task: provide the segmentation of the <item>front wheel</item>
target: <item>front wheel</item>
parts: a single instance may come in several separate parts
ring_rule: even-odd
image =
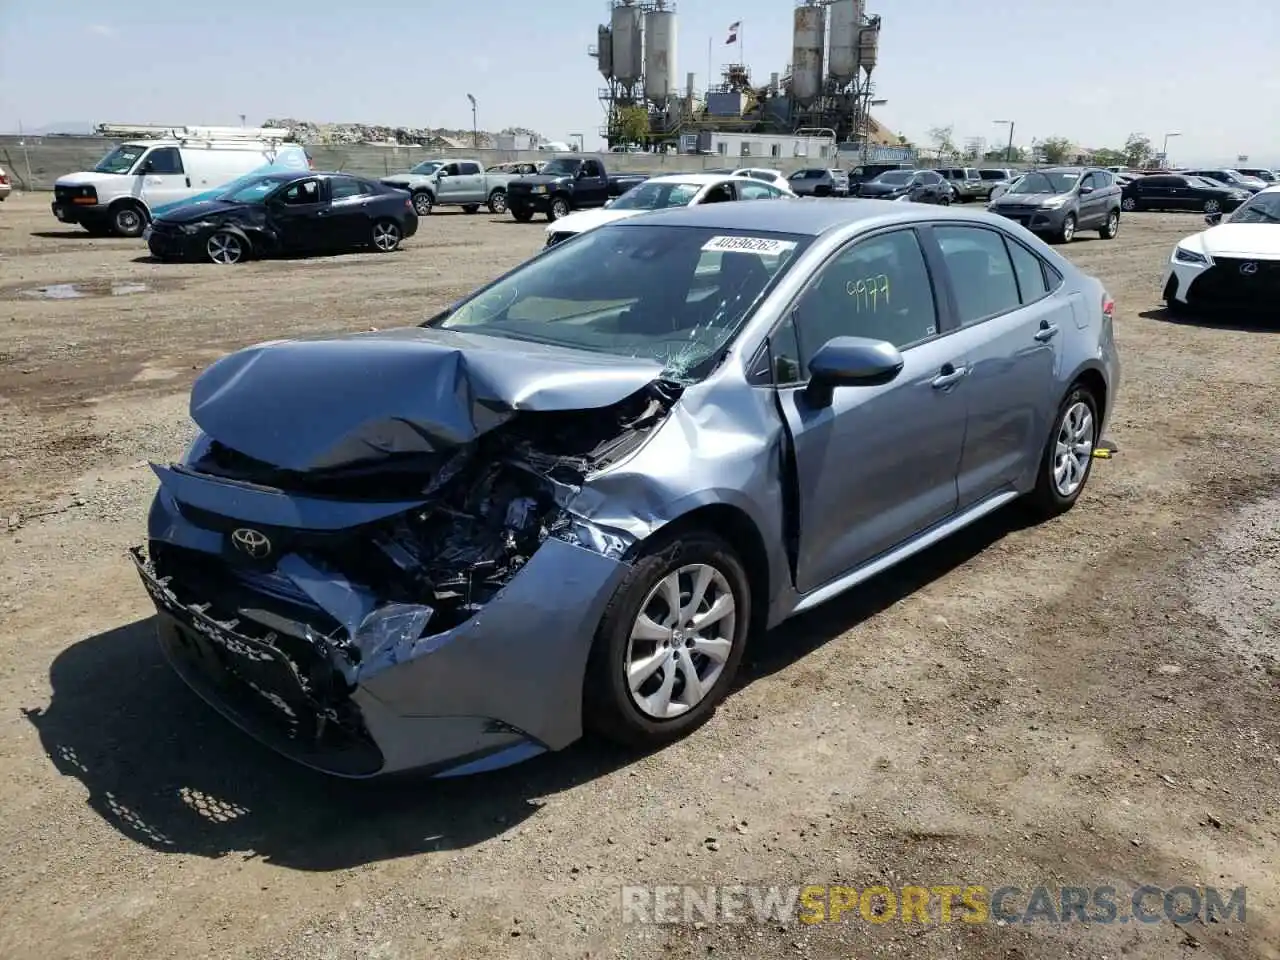
[[[1080,496],[1091,473],[1094,450],[1098,441],[1099,415],[1096,397],[1085,387],[1077,384],[1059,406],[1053,429],[1041,459],[1035,489],[1027,496],[1027,505],[1038,519],[1048,519],[1068,511]]]
[[[713,534],[694,531],[665,540],[639,557],[607,606],[589,657],[584,690],[584,719],[589,728],[612,740],[632,746],[655,746],[675,740],[706,720],[730,688],[742,658],[751,619],[751,594],[744,566],[731,547]]]
[[[433,199],[430,193],[424,190],[415,192],[412,195],[413,208],[416,214],[420,217],[424,217],[430,215],[432,211],[434,203]]]
[[[1114,210],[1109,213],[1103,226],[1099,231],[1100,237],[1105,240],[1115,239],[1118,234],[1120,219],[1120,213]]]
[[[1070,243],[1074,238],[1076,230],[1076,219],[1074,214],[1067,214],[1058,233],[1058,238],[1061,243]]]
[[[116,207],[111,216],[111,228],[119,236],[132,238],[141,236],[146,226],[147,218],[145,211],[139,206],[131,202],[125,202]]]
[[[553,222],[568,216],[571,211],[569,203],[564,197],[556,197],[552,201],[547,214],[547,219]]]
[[[510,208],[510,212],[515,220],[522,223],[527,223],[532,220],[534,213],[532,209],[527,207],[517,207]]]
[[[506,212],[507,208],[506,195],[505,191],[499,189],[494,191],[490,196],[488,202],[488,208],[489,212],[496,215],[500,215]]]
[[[206,254],[213,263],[221,265],[231,265],[243,262],[247,258],[248,248],[244,238],[238,234],[227,230],[220,230],[213,233],[206,241],[205,250]]]
[[[940,205],[950,206],[952,202],[950,195],[943,195],[939,201]]]
[[[374,223],[372,230],[372,244],[377,251],[385,253],[391,252],[397,249],[401,241],[402,234],[399,226],[394,220],[384,219]]]

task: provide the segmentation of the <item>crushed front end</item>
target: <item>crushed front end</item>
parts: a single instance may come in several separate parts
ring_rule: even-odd
[[[628,455],[666,415],[676,395],[657,382],[615,405],[591,410],[519,413],[470,442],[436,452],[397,455],[315,471],[290,471],[259,461],[201,434],[181,464],[153,467],[161,484],[150,513],[147,548],[134,550],[134,561],[158,612],[160,642],[173,667],[198,694],[239,726],[284,755],[327,773],[359,778],[420,767],[442,776],[490,769],[568,745],[581,734],[581,683],[596,625],[625,568],[626,535],[585,522],[569,508],[585,477]]]

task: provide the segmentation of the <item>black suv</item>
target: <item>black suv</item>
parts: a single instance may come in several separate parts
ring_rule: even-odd
[[[989,205],[989,210],[1019,223],[1034,232],[1061,242],[1070,242],[1078,230],[1097,230],[1103,239],[1112,239],[1118,234],[1122,193],[1111,172],[1097,168],[1079,167],[1056,167],[1029,171],[1012,187]]]

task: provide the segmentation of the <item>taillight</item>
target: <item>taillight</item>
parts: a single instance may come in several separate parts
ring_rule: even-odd
[[[8,179],[7,174],[0,170],[0,184],[8,184]]]
[[[1109,295],[1104,292],[1102,299],[1102,312],[1106,318],[1110,320],[1114,319],[1115,302]]]
[[[412,210],[413,206],[412,199],[408,198],[405,202],[406,209]]]

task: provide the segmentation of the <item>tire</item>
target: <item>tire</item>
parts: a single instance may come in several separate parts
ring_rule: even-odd
[[[131,238],[140,237],[148,223],[148,217],[144,208],[133,202],[122,202],[111,210],[110,215],[111,231],[118,236]]]
[[[524,207],[511,207],[510,213],[516,221],[523,223],[527,223],[531,221],[534,214],[532,209]]]
[[[939,204],[945,206],[950,206],[952,202],[950,195],[945,195],[939,199]]]
[[[547,212],[547,220],[553,222],[568,216],[571,211],[570,205],[567,199],[563,197],[554,197]]]
[[[248,259],[250,253],[249,244],[243,236],[232,231],[224,230],[217,230],[208,237],[205,244],[205,252],[210,261],[216,264],[227,266],[241,263]]]
[[[1121,206],[1122,210],[1129,212],[1134,212],[1140,209],[1137,199],[1132,197],[1127,197],[1122,199]]]
[[[463,213],[470,215],[474,214],[479,210],[480,206],[479,204],[467,204],[462,206]]]
[[[745,648],[751,620],[751,593],[745,567],[730,546],[711,533],[694,530],[663,540],[638,558],[605,609],[588,661],[583,696],[585,726],[593,732],[627,746],[652,747],[676,740],[708,719],[731,687]],[[702,649],[719,649],[725,656],[721,661],[699,650],[693,637],[683,640],[678,632],[657,625],[667,618],[662,584],[674,574],[680,585],[681,602],[686,601],[696,570],[712,569],[715,578],[706,588],[706,597],[728,595],[734,604],[730,613],[705,629],[714,634]],[[656,666],[634,691],[625,674],[630,663],[648,660]],[[710,684],[699,699],[692,700],[684,671],[690,669]],[[647,611],[656,636],[632,638],[641,615]],[[668,673],[675,690],[666,689],[667,716],[660,716]]]
[[[1221,205],[1218,200],[1210,199],[1204,202],[1203,210],[1206,215],[1213,214],[1221,212]]]
[[[430,193],[424,190],[420,190],[412,193],[412,202],[415,213],[420,217],[429,216],[432,212],[434,205],[434,201]]]
[[[1084,489],[1091,474],[1093,459],[1092,453],[1098,444],[1099,415],[1096,399],[1088,388],[1076,383],[1059,406],[1039,464],[1035,488],[1025,499],[1026,506],[1036,520],[1049,519],[1064,513],[1072,507]],[[1074,486],[1060,485],[1057,470],[1067,465],[1065,457],[1075,463]],[[1073,440],[1078,434],[1073,416],[1078,416],[1081,408],[1088,413],[1089,429],[1087,435]],[[1087,440],[1087,450],[1070,448],[1072,444],[1082,444]],[[1059,442],[1069,445],[1065,453],[1059,451]]]
[[[1118,210],[1113,210],[1108,214],[1107,219],[1102,228],[1099,229],[1099,234],[1102,240],[1110,240],[1115,239],[1118,233],[1120,222],[1120,215]]]
[[[1074,238],[1076,230],[1076,218],[1074,214],[1068,213],[1064,219],[1061,227],[1056,237],[1057,241],[1063,243],[1070,243]]]
[[[496,215],[500,215],[506,212],[507,208],[506,195],[505,190],[497,189],[491,194],[488,200],[487,206],[490,213]]]
[[[372,225],[371,238],[371,243],[376,252],[389,253],[398,249],[402,239],[402,231],[398,223],[390,218],[384,218],[377,221]]]

